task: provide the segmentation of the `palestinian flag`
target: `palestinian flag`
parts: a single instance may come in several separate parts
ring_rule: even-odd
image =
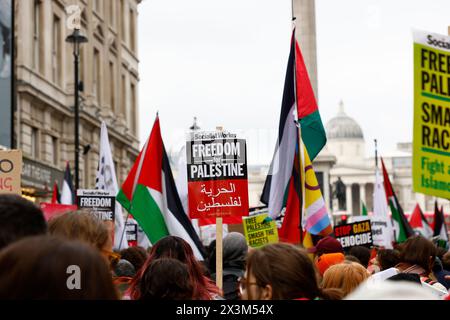
[[[197,259],[203,260],[204,256],[204,249],[200,240],[189,218],[184,211],[175,184],[167,155],[163,143],[160,130],[159,118],[157,116],[151,134],[143,149],[140,153],[129,174],[117,196],[119,202],[137,221],[144,231],[152,244],[164,237],[169,235],[181,237],[190,244]]]
[[[435,201],[434,223],[434,229],[433,236],[439,236],[440,239],[444,240],[449,241],[447,229],[446,227],[444,214],[443,209],[443,207],[439,211],[437,201]]]
[[[275,152],[265,184],[261,198],[261,202],[267,204],[269,215],[274,219],[280,215],[283,207],[294,208],[295,213],[300,215],[300,178],[294,164],[299,162],[295,159],[298,154],[298,129],[295,123],[297,117],[301,125],[301,135],[311,160],[315,158],[326,143],[326,136],[318,110],[317,104],[299,46],[295,38],[295,28],[291,40],[291,46],[285,80],[279,125],[278,140]]]
[[[394,228],[396,232],[395,239],[397,243],[401,243],[414,234],[413,230],[404,214],[403,210],[393,189],[386,169],[384,163],[383,159],[381,158],[382,167],[383,173],[384,187],[388,204],[390,208],[392,216]]]
[[[416,231],[421,235],[428,239],[432,237],[433,235],[433,230],[428,223],[418,203],[416,206],[410,218],[409,222],[412,228]]]

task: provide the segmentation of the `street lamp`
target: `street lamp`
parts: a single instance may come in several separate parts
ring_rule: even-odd
[[[80,87],[79,78],[79,64],[80,48],[80,44],[88,42],[88,38],[82,35],[80,29],[74,29],[73,33],[66,38],[66,42],[74,44],[73,45],[74,66],[75,72],[75,107],[74,105],[75,111],[75,193],[79,186],[79,124],[79,85]]]

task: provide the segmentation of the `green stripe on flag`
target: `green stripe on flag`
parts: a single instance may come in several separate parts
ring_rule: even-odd
[[[129,212],[130,210],[131,204],[129,200],[125,194],[124,193],[122,189],[120,189],[118,194],[116,197],[116,199],[120,204],[123,208]]]
[[[312,161],[322,149],[326,143],[326,133],[324,128],[322,122],[319,111],[317,110],[304,118],[300,120],[301,127],[302,139],[306,147],[309,156]]]
[[[130,212],[153,244],[162,238],[169,235],[169,233],[164,218],[158,205],[151,195],[147,187],[139,184],[136,187],[131,205]],[[118,197],[119,200],[120,193]]]
[[[399,212],[394,204],[393,200],[391,197],[389,200],[389,205],[391,210],[392,216],[393,219],[397,222],[399,226],[399,231],[397,235],[396,233],[396,239],[397,243],[401,243],[407,240],[407,236]]]

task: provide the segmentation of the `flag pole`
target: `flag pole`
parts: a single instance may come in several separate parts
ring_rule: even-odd
[[[300,198],[301,203],[299,207],[299,221],[300,243],[301,245],[303,242],[303,232],[302,221],[304,209],[304,180],[304,173],[302,169],[302,164],[304,160],[304,156],[301,135],[301,131],[300,120],[298,119],[297,98],[297,89],[296,66],[296,53],[295,22],[296,18],[294,15],[294,5],[293,0],[291,2],[291,12],[293,28],[292,46],[294,46],[294,89],[295,101],[296,107],[294,111],[294,121],[298,129],[298,133],[299,161],[300,188],[301,200]]]
[[[377,152],[378,154],[377,149],[377,139],[374,139],[375,149],[375,166],[377,170],[378,166],[378,157]]]
[[[216,285],[221,291],[223,288],[223,233],[223,218],[221,217],[216,217]],[[222,132],[224,127],[218,126],[217,125],[216,130],[220,132]]]

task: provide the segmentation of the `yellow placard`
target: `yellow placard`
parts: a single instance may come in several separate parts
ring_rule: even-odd
[[[414,36],[414,125],[413,148],[413,185],[414,191],[442,198],[450,199],[450,37],[427,32],[415,31]]]
[[[21,195],[21,183],[22,161],[22,150],[11,150],[9,151],[0,151],[0,194],[16,194]]]
[[[275,221],[269,218],[268,218],[268,213],[246,217],[243,217],[243,222],[244,232],[247,242],[250,247],[256,248],[261,247],[267,244],[273,243],[277,243],[279,241],[278,236],[278,232],[277,227]]]

